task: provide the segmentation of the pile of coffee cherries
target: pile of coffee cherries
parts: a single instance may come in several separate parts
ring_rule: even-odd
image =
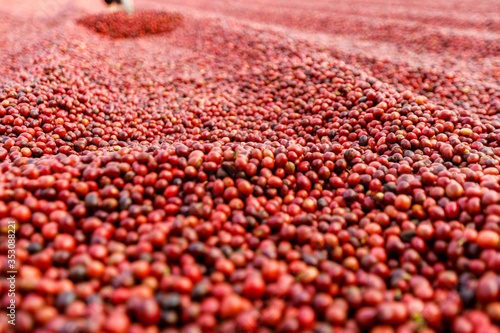
[[[135,38],[149,35],[169,33],[178,27],[182,21],[182,15],[175,13],[161,12],[150,10],[142,10],[132,14],[128,14],[122,11],[110,13],[89,15],[78,20],[78,23],[95,32],[115,39],[122,38]]]
[[[464,74],[354,57],[334,57],[332,52],[308,42],[222,20],[185,18],[184,23],[167,37],[151,37],[117,42],[94,35],[79,26],[38,37],[42,40],[1,65],[0,106],[0,264],[3,277],[16,270],[16,332],[196,333],[201,332],[315,333],[500,332],[500,117],[500,92],[490,83],[469,80]],[[128,22],[115,15],[105,34],[130,37]],[[16,227],[16,268],[8,265],[8,229],[13,220]],[[1,312],[10,304],[9,281],[2,278],[0,286]],[[14,331],[3,311],[0,317],[0,331]]]

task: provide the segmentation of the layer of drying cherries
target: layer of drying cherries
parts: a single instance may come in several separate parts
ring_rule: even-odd
[[[464,73],[422,68],[359,57],[334,57],[329,50],[279,34],[218,20],[187,19],[170,35],[117,42],[88,32],[80,25],[43,36],[26,51],[14,45],[0,83],[0,262],[4,278],[9,270],[7,233],[9,221],[16,220],[16,332],[196,333],[201,332],[347,332],[422,332],[500,332],[500,122],[500,92],[493,84],[468,80]],[[99,26],[100,32],[115,37],[134,36],[127,21],[115,16]],[[2,279],[0,289],[2,312],[10,302],[8,280]],[[162,16],[161,31],[171,31],[181,18]],[[499,51],[477,42],[477,54],[495,56]],[[141,12],[139,21],[150,26],[155,12]],[[0,318],[0,331],[13,331],[3,311]],[[85,25],[97,29],[92,17]],[[139,35],[152,32],[145,27]]]

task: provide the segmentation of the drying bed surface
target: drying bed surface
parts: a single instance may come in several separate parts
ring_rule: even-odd
[[[26,1],[13,8],[1,0],[0,75],[0,262],[2,271],[0,331],[15,332],[369,332],[500,332],[500,123],[499,10],[493,1],[406,1],[272,1],[137,1],[145,34],[160,27],[144,18],[155,10],[175,12],[177,29],[161,26],[169,34],[131,38],[130,20],[113,14],[97,35],[76,22],[105,10],[100,1]],[[16,264],[9,262],[9,227],[15,225]],[[16,305],[15,329],[9,324],[6,309],[13,298]],[[9,294],[8,271],[16,271],[15,298]]]

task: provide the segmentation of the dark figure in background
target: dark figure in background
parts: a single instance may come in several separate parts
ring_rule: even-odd
[[[130,14],[134,12],[134,7],[133,0],[105,0],[106,3],[111,11],[119,10],[123,10]]]

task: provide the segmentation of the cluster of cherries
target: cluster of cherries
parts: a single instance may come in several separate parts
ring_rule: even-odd
[[[421,332],[500,333],[500,118],[500,93],[491,85],[466,80],[445,71],[418,70],[387,62],[375,64],[364,58],[354,67],[349,58],[339,59],[309,43],[285,38],[281,35],[217,21],[189,19],[160,44],[157,39],[130,40],[117,49],[114,43],[77,29],[35,46],[32,52],[12,61],[11,68],[20,68],[0,90],[0,263],[3,275],[8,271],[8,222],[16,221],[16,332],[196,333],[201,332],[320,332]],[[3,310],[10,303],[8,280],[0,280],[0,302]],[[127,31],[131,22],[119,21],[113,31]],[[0,331],[12,329],[1,314]]]

